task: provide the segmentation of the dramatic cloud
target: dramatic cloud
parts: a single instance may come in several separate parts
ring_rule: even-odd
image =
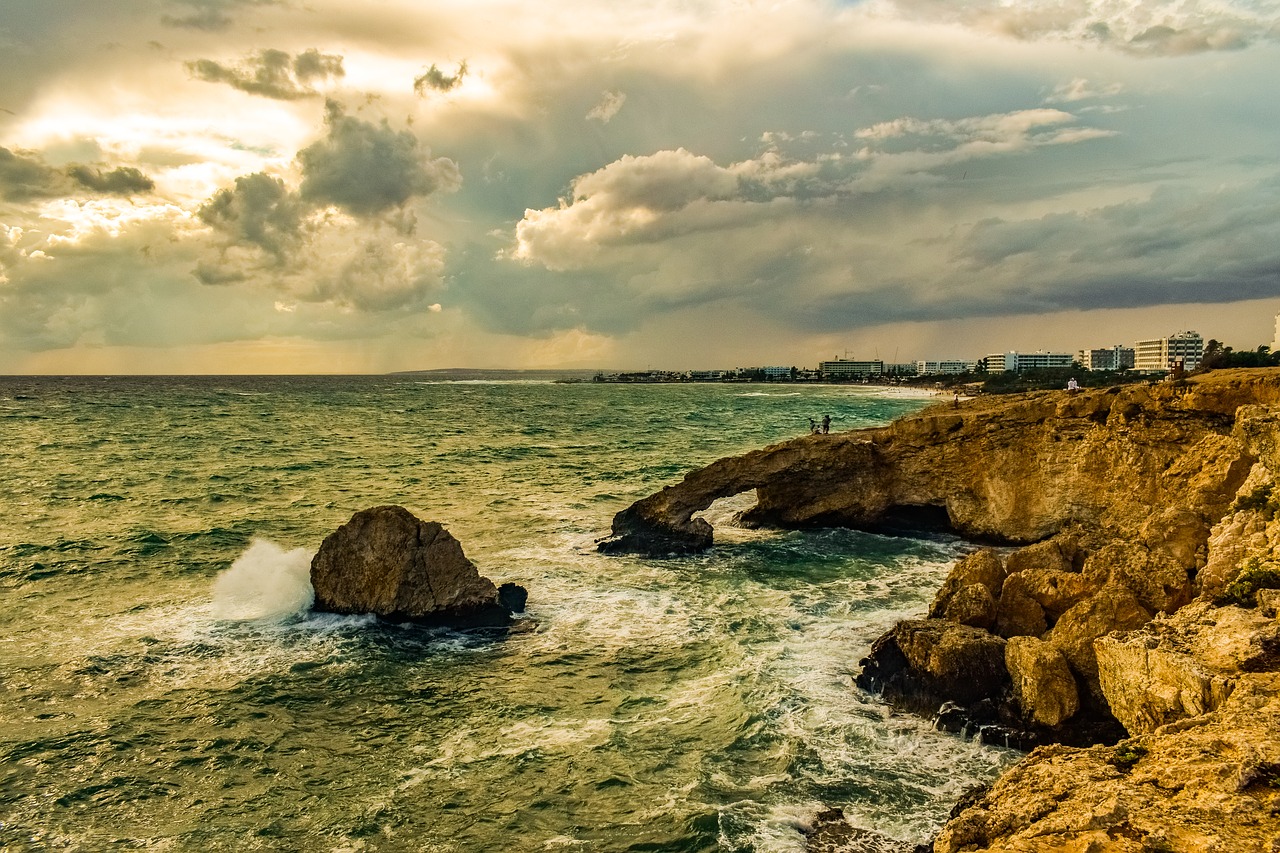
[[[1280,10],[1271,2],[1168,3],[1155,0],[1030,0],[1014,3],[997,0],[884,0],[874,3],[885,14],[915,19],[952,22],[1024,40],[1053,39],[1096,43],[1138,55],[1165,56],[1227,50],[1239,50],[1261,40],[1276,40],[1280,35]]]
[[[82,165],[74,165],[67,168],[67,175],[77,183],[86,188],[96,192],[121,195],[131,195],[155,190],[155,182],[135,167],[121,167],[108,171]]]
[[[267,49],[235,66],[226,66],[211,60],[203,59],[187,63],[188,70],[197,78],[206,82],[223,83],[248,93],[281,100],[290,100],[319,96],[313,84],[339,78],[344,75],[343,58],[337,55],[323,54],[313,48],[293,57],[284,50]]]
[[[20,154],[0,146],[0,199],[19,201],[75,195],[82,190],[105,194],[128,196],[153,190],[155,185],[153,180],[134,167],[120,167],[106,171],[91,166],[74,164],[62,169],[55,169],[33,154]]]
[[[0,146],[0,198],[12,201],[20,201],[51,196],[59,194],[59,188],[63,183],[63,176],[36,158],[16,153]]]
[[[357,6],[337,0],[167,0],[102,9],[87,0],[9,4],[0,31],[0,370],[147,370],[157,362],[228,369],[401,369],[526,359],[679,367],[812,362],[837,351],[955,358],[1016,346],[1071,349],[1110,322],[1109,339],[1193,327],[1241,348],[1267,341],[1280,299],[1280,168],[1274,159],[1280,116],[1268,109],[1280,66],[1277,0],[855,0],[641,0],[637,3],[381,0]]]
[[[361,217],[376,215],[404,205],[410,198],[456,189],[462,180],[457,164],[447,158],[429,159],[429,153],[410,132],[393,130],[385,120],[377,125],[345,114],[340,105],[330,101],[326,117],[328,136],[297,153],[304,174],[300,190],[303,200],[315,204],[333,204]]]
[[[198,210],[198,218],[226,236],[231,244],[249,243],[272,255],[279,262],[284,262],[289,251],[297,246],[300,240],[304,208],[297,195],[286,188],[282,180],[262,173],[236,178],[234,189],[222,189]]]
[[[424,73],[414,78],[414,92],[421,96],[426,95],[429,91],[442,92],[448,92],[458,87],[462,82],[468,71],[467,63],[463,61],[452,76],[447,75],[433,63]]]
[[[656,240],[701,231],[756,225],[762,217],[779,215],[778,203],[799,203],[914,186],[938,180],[935,170],[973,160],[1024,153],[1040,147],[1082,142],[1107,136],[1107,130],[1074,127],[1075,117],[1059,110],[1041,109],[967,118],[925,120],[902,118],[876,124],[853,134],[865,146],[851,153],[828,152],[808,160],[791,160],[774,151],[724,167],[682,148],[642,157],[626,156],[596,172],[573,179],[570,197],[554,208],[527,211],[516,229],[515,259],[540,262],[551,269],[570,269],[594,262],[606,247]]]

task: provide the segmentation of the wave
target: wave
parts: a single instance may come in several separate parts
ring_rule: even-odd
[[[266,539],[255,539],[241,556],[215,579],[213,587],[213,613],[216,618],[228,621],[280,620],[309,609],[314,601],[314,592],[310,579],[311,552],[302,548],[287,551]]]

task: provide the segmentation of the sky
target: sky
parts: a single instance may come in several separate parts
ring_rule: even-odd
[[[363,373],[456,367],[650,369],[812,366],[827,358],[975,359],[990,352],[1111,346],[1192,329],[1241,349],[1272,342],[1280,300],[1280,0],[639,0],[447,1],[427,0],[0,0],[0,373]]]

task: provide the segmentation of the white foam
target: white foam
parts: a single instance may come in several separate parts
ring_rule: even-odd
[[[248,548],[229,568],[218,575],[214,582],[212,613],[216,619],[231,621],[279,620],[310,608],[314,600],[314,592],[310,580],[311,553],[305,549],[286,550],[267,540],[255,539]]]

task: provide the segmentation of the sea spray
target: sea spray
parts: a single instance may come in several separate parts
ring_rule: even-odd
[[[277,620],[310,608],[314,600],[314,593],[309,576],[311,553],[306,549],[301,548],[288,551],[267,540],[255,539],[241,556],[215,579],[213,587],[213,613],[216,618],[230,621]]]

